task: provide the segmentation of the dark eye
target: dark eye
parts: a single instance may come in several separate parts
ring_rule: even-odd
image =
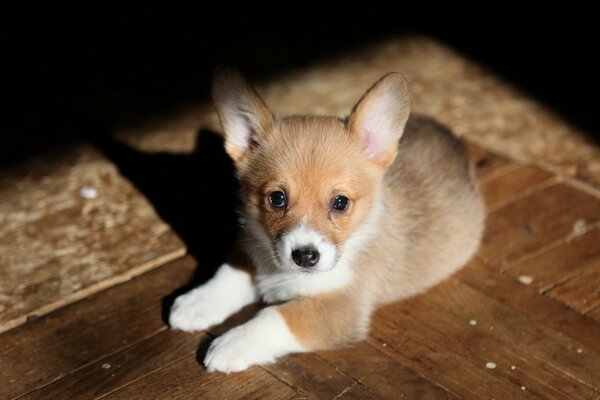
[[[285,194],[281,191],[275,191],[269,194],[269,202],[272,207],[277,208],[284,208],[286,205],[286,201]]]
[[[332,204],[332,208],[335,210],[340,211],[346,211],[349,205],[349,200],[348,198],[344,196],[338,195],[333,199]]]

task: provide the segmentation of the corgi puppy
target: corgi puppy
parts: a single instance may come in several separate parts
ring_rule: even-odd
[[[371,315],[377,306],[418,294],[452,274],[470,259],[479,246],[484,222],[484,207],[464,149],[448,130],[430,119],[410,114],[411,96],[408,79],[400,73],[388,73],[372,86],[345,119],[319,116],[275,117],[253,88],[236,71],[225,71],[216,75],[213,84],[213,99],[224,131],[226,151],[234,161],[241,186],[241,236],[236,250],[208,282],[177,298],[170,312],[171,328],[186,331],[203,330],[224,320],[243,307],[260,299],[267,304],[253,319],[227,332],[213,341],[203,362],[209,371],[236,372],[257,364],[270,363],[284,354],[330,349],[363,339],[369,330]]]

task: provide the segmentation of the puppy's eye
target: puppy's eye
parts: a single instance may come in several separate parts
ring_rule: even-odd
[[[285,208],[286,206],[286,201],[285,194],[281,191],[275,191],[271,193],[270,193],[268,198],[269,200],[270,205],[274,208]]]
[[[332,202],[332,209],[339,211],[345,211],[348,209],[349,203],[350,203],[348,198],[344,196],[338,195],[339,196],[335,196]]]

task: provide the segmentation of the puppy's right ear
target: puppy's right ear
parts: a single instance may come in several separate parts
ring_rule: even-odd
[[[260,143],[261,138],[270,127],[273,121],[272,114],[264,102],[256,92],[246,81],[238,71],[231,69],[224,69],[215,72],[212,87],[212,96],[225,136],[225,149],[234,162],[239,165],[251,149]]]

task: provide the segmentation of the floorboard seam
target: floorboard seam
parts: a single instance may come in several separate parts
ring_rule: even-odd
[[[600,227],[600,221],[596,221],[596,222],[586,225],[585,228],[577,232],[572,232],[558,239],[543,246],[538,249],[528,253],[515,260],[503,265],[499,268],[495,268],[491,266],[484,260],[477,256],[478,259],[487,266],[502,273],[542,254],[550,250],[563,244],[567,244],[573,240],[599,227]]]
[[[486,207],[486,213],[491,213],[516,202],[526,197],[536,193],[544,190],[560,182],[557,176],[555,175],[540,183],[532,185],[501,203],[497,204],[492,207]]]
[[[42,389],[55,383],[93,364],[101,361],[105,359],[128,349],[142,342],[150,339],[154,337],[162,332],[168,330],[164,327],[152,333],[130,343],[114,351],[107,353],[88,362],[45,383],[17,396],[12,398],[12,400],[16,400],[20,399],[29,394]]]
[[[259,368],[271,376],[278,381],[289,387],[295,392],[300,395],[304,396],[311,397],[308,393],[306,393],[300,388],[295,385],[289,383],[284,380],[277,375],[266,368],[262,365],[258,365],[258,369]]]
[[[600,392],[600,388],[594,384],[583,379],[571,373],[560,368],[547,360],[541,360],[536,357],[529,354],[529,360],[534,361],[551,369],[580,383],[595,391]],[[494,298],[489,296],[475,288],[474,289],[483,295],[488,297],[491,301],[502,306],[510,308],[514,313],[526,319],[529,318],[528,314],[524,314],[519,310],[498,301]],[[453,312],[445,309],[441,307],[436,303],[425,298],[424,301],[428,304],[443,312],[450,314],[456,318],[461,319],[461,317]],[[494,342],[504,347],[507,351],[512,352],[510,344],[494,337],[486,333],[485,336]],[[546,329],[553,332],[560,336],[560,332],[556,331],[553,327],[543,324]],[[562,391],[560,388],[548,385],[545,381],[541,381],[537,380],[541,383],[558,391]],[[569,336],[567,337],[581,347],[586,347],[577,340]],[[422,321],[418,321],[431,329],[436,329],[426,324]],[[415,319],[415,318],[409,315],[409,318]],[[594,350],[588,350],[596,352]]]

